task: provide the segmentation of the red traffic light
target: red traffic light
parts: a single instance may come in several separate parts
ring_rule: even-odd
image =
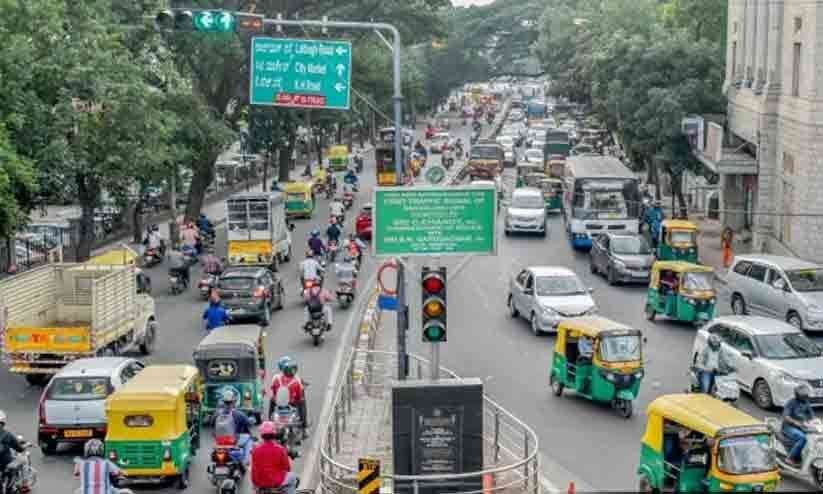
[[[442,279],[437,275],[432,274],[426,278],[423,282],[423,287],[426,292],[430,294],[435,294],[440,292],[444,287],[444,283]]]

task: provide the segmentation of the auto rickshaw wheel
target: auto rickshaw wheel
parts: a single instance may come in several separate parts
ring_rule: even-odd
[[[184,490],[188,488],[189,484],[189,465],[187,464],[184,468],[183,472],[176,478],[175,483],[175,488],[179,490]]]
[[[563,384],[557,378],[553,372],[550,375],[550,385],[555,396],[560,396],[563,394],[564,388]]]
[[[627,419],[631,417],[633,412],[633,406],[632,401],[623,399],[616,399],[612,401],[612,406],[618,413],[622,417]]]
[[[646,316],[647,320],[654,322],[656,314],[654,307],[649,304],[647,304],[645,308]]]
[[[641,474],[638,480],[638,492],[646,494],[655,493],[659,492],[659,490],[653,488],[647,476]]]

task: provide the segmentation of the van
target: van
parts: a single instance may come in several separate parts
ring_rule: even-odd
[[[735,257],[726,278],[731,296],[731,308],[736,315],[758,314],[786,321],[801,330],[823,330],[823,268],[816,264],[795,258],[772,255],[747,255]]]

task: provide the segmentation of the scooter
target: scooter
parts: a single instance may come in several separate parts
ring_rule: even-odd
[[[159,249],[149,247],[145,251],[143,257],[143,264],[145,268],[150,268],[158,264],[162,263],[163,258],[159,250]]]
[[[714,379],[714,383],[712,387],[710,395],[715,398],[733,405],[736,403],[740,395],[740,389],[736,373],[732,371],[730,372],[716,372]],[[686,392],[693,393],[702,393],[699,377],[699,371],[696,367],[692,366],[689,371],[689,388]]]
[[[782,422],[780,418],[774,417],[766,417],[765,421],[775,432],[775,450],[777,463],[784,472],[813,484],[819,492],[823,487],[823,422],[818,417],[805,424],[806,434],[806,443],[801,455],[802,461],[800,466],[793,466],[786,461],[793,442],[782,434]]]
[[[202,277],[198,283],[198,288],[200,292],[201,297],[204,301],[208,299],[212,289],[216,287],[218,279],[217,275],[210,273],[203,273]]]
[[[338,242],[334,240],[329,240],[327,245],[326,256],[326,260],[330,263],[334,263],[336,259],[338,251]]]
[[[211,463],[207,465],[207,473],[209,480],[217,489],[218,494],[236,494],[237,490],[237,485],[244,475],[243,458],[243,450],[235,444],[231,444],[218,442],[213,450],[211,454]]]
[[[355,286],[354,281],[348,282],[344,281],[340,281],[337,288],[336,293],[338,301],[339,306],[341,309],[345,309],[349,307],[353,301],[355,296]]]
[[[328,324],[325,317],[325,313],[323,309],[316,311],[312,311],[309,308],[309,321],[304,326],[304,331],[312,337],[314,347],[315,346],[319,346],[324,338],[324,334],[328,329]]]
[[[17,436],[17,441],[27,450],[21,453],[12,451],[12,460],[6,467],[6,469],[0,477],[0,492],[7,494],[24,494],[32,492],[33,489],[37,482],[37,470],[32,467],[30,456],[28,449],[32,447],[32,444],[24,440],[22,436]]]
[[[353,205],[353,193],[348,192],[344,193],[344,194],[342,202],[346,210],[350,210]]]
[[[298,409],[289,404],[289,391],[286,387],[281,387],[274,398],[270,403],[269,412],[269,420],[272,421],[277,432],[277,441],[285,448],[292,459],[297,459],[300,455],[298,448],[302,443],[303,436],[302,425]]]
[[[187,287],[187,283],[183,276],[173,270],[169,270],[169,290],[172,295],[176,295],[182,293]]]

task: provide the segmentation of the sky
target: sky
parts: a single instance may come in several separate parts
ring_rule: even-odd
[[[495,0],[451,0],[453,5],[457,7],[464,7],[472,5],[487,5],[493,2]]]

